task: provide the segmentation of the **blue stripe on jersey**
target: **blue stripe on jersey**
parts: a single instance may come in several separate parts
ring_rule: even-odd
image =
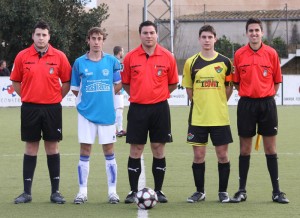
[[[113,98],[114,96],[114,84],[121,82],[120,69],[120,63],[117,58],[111,55],[104,53],[102,59],[96,62],[89,60],[86,54],[76,59],[72,69],[71,86],[73,90],[79,89],[78,95],[76,99],[76,104],[78,112],[84,117],[90,121],[97,124],[108,125],[113,125],[115,122],[115,114]]]

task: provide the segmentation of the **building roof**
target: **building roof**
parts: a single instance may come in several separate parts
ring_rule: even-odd
[[[244,21],[249,19],[250,18],[258,18],[262,20],[287,20],[285,19],[299,21],[300,19],[300,10],[287,10],[289,11],[281,10],[257,10],[255,11],[215,11],[205,12],[197,14],[184,15],[176,18],[176,20],[183,22],[189,22],[202,21],[204,20],[209,21],[207,20],[214,21],[235,21],[239,20]]]

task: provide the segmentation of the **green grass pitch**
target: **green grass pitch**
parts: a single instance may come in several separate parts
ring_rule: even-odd
[[[228,217],[232,218],[237,217],[300,217],[300,173],[298,168],[300,156],[299,106],[278,106],[279,122],[279,134],[277,138],[280,184],[281,190],[285,192],[290,201],[286,206],[271,202],[271,183],[262,146],[258,152],[253,149],[247,187],[248,197],[247,201],[239,204],[222,204],[218,202],[218,180],[217,161],[213,146],[210,144],[207,149],[205,186],[206,192],[206,201],[193,204],[186,203],[186,198],[195,191],[191,168],[193,157],[192,148],[185,143],[186,136],[189,107],[176,107],[171,107],[173,143],[167,144],[166,151],[167,169],[163,189],[169,200],[168,204],[159,204],[153,209],[148,211],[148,217]],[[40,147],[37,166],[34,178],[32,192],[33,200],[31,204],[16,205],[12,203],[14,198],[22,192],[22,167],[24,147],[24,143],[20,141],[20,108],[0,108],[0,173],[1,177],[0,188],[0,217],[112,217],[138,217],[138,211],[136,205],[124,205],[124,199],[129,190],[129,186],[127,174],[127,162],[129,151],[129,145],[125,143],[125,138],[119,138],[115,150],[118,166],[118,185],[117,190],[122,202],[114,206],[107,203],[107,194],[106,175],[104,165],[104,159],[101,146],[97,144],[93,145],[88,188],[88,202],[83,205],[73,205],[73,200],[78,190],[77,177],[77,166],[79,155],[79,146],[77,140],[77,113],[75,108],[63,108],[63,130],[64,140],[60,143],[61,163],[61,179],[60,190],[68,202],[64,205],[50,204],[50,184],[43,143]],[[231,125],[234,141],[229,148],[229,155],[231,163],[231,171],[228,190],[231,197],[237,190],[238,186],[238,165],[239,145],[236,128],[236,106],[230,106]],[[146,177],[146,186],[153,188],[153,179],[151,169],[152,155],[148,144],[144,153]],[[127,107],[124,113],[124,122],[126,122]]]

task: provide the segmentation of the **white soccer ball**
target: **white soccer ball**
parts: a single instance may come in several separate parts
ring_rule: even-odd
[[[153,189],[145,187],[146,188],[144,188],[137,192],[135,199],[136,205],[137,203],[138,208],[147,210],[152,208],[156,205],[158,200],[156,192]]]

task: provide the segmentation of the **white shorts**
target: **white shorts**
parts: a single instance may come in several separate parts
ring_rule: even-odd
[[[122,94],[118,95],[117,93],[115,96],[114,94],[114,105],[115,109],[122,108],[124,108],[124,95]]]
[[[112,125],[102,125],[91,122],[78,113],[78,139],[79,143],[92,144],[94,144],[95,139],[98,134],[99,144],[106,144],[115,143],[116,141],[116,128],[114,124]]]

